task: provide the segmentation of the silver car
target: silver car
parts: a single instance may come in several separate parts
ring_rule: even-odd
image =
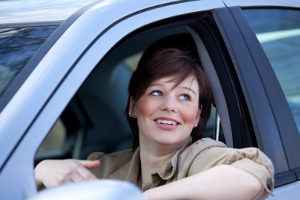
[[[44,0],[0,1],[0,181],[0,199],[54,198],[62,194],[67,194],[74,200],[74,192],[86,188],[85,183],[59,187],[55,189],[37,193],[33,170],[36,163],[44,159],[78,158],[85,159],[90,152],[99,151],[107,153],[129,148],[131,144],[131,133],[123,114],[127,97],[127,86],[131,75],[142,52],[153,42],[165,36],[177,34],[188,34],[192,36],[198,49],[202,64],[211,84],[214,97],[213,111],[206,130],[206,136],[225,142],[228,146],[238,148],[253,146],[259,148],[271,158],[275,168],[275,191],[268,199],[300,199],[300,21],[300,2],[296,0],[160,0],[153,1],[145,0],[62,0],[53,2]],[[103,199],[125,199],[126,195],[134,194],[138,196],[128,198],[142,199],[142,193],[135,186],[101,181],[94,184],[102,184],[112,192],[103,197],[103,191],[93,191]]]

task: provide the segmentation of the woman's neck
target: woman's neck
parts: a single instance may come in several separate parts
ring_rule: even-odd
[[[148,183],[152,182],[152,179],[151,174],[153,174],[156,170],[158,168],[168,161],[173,156],[175,152],[170,152],[166,154],[155,154],[152,152],[142,147],[140,147],[140,151],[141,171],[141,175],[140,179],[142,185],[144,183]]]
[[[149,140],[145,145],[141,140],[140,142],[140,151],[141,171],[141,183],[150,183],[152,179],[151,174],[155,172],[157,168],[161,167],[162,165],[172,158],[172,157],[176,152],[182,145],[161,145],[157,144],[153,145],[149,144]]]
[[[140,146],[140,156],[141,164],[142,164],[148,168],[152,168],[155,169],[160,167],[161,166],[173,156],[177,149],[173,150],[175,151],[161,152],[154,152],[147,149],[142,146]]]

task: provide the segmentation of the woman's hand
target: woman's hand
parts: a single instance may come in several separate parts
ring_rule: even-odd
[[[39,188],[42,186],[46,187],[46,188],[55,186],[70,182],[77,182],[98,179],[87,169],[92,169],[97,167],[101,164],[99,160],[92,161],[86,160],[79,160],[69,159],[67,160],[45,160],[41,162],[36,166],[34,171],[35,175],[36,182]]]

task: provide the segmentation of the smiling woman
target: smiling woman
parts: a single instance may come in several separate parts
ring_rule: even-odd
[[[200,63],[195,59],[197,56],[197,52],[194,46],[188,45],[193,43],[192,38],[181,35],[182,40],[175,43],[174,42],[178,36],[171,36],[166,39],[159,41],[146,50],[142,57],[137,69],[133,75],[129,87],[129,96],[135,101],[145,96],[154,89],[160,87],[169,90],[176,88],[175,92],[179,92],[178,97],[183,96],[191,98],[188,104],[182,104],[190,111],[196,111],[199,115],[201,112],[201,120],[198,127],[189,130],[194,141],[201,138],[211,111],[211,104],[212,98],[208,81],[207,81],[206,77],[200,67]],[[134,149],[138,146],[139,128],[136,119],[127,118],[134,137],[133,148]],[[167,85],[156,80],[164,77],[169,77],[170,80],[165,80]],[[195,114],[193,124],[198,124],[199,118],[198,120]],[[129,104],[127,104],[126,112],[133,112],[129,108]],[[188,88],[188,95],[186,89],[183,93],[182,88]],[[160,92],[162,96],[164,92],[159,90],[155,92]],[[190,94],[192,90],[195,94]],[[185,80],[188,76],[190,79]]]
[[[143,191],[145,199],[263,199],[273,190],[273,176],[274,172],[272,163],[262,152],[255,148],[237,149],[227,148],[223,143],[207,138],[202,138],[203,132],[211,110],[212,97],[208,82],[197,58],[197,52],[193,46],[193,39],[188,35],[177,35],[164,38],[149,47],[144,53],[130,81],[127,106],[125,111],[133,136],[134,143],[132,149],[110,154],[96,152],[91,154],[88,161],[76,160],[45,160],[38,164],[35,170],[37,184],[41,187],[50,187],[69,182],[76,182],[98,178],[104,178],[125,180],[134,183]],[[231,193],[235,189],[240,193]]]

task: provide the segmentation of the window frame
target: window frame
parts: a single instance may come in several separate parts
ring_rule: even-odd
[[[231,138],[228,143],[229,147],[240,148],[252,146],[257,147],[257,142],[253,133],[253,129],[248,111],[245,104],[245,100],[243,95],[241,95],[241,90],[232,62],[220,33],[216,24],[210,20],[205,21],[200,21],[196,24],[193,27],[202,39],[204,45],[210,57],[216,74],[209,78],[212,84],[216,84],[214,79],[218,78],[222,88],[216,89],[223,93],[224,97],[220,96],[213,90],[216,102],[219,101],[217,107],[219,115],[220,113],[222,126],[225,132],[224,134],[226,139]],[[226,12],[225,9],[214,9],[214,14],[218,12]],[[224,26],[232,22],[228,21],[224,21]],[[230,124],[230,130],[225,126],[229,126],[227,123]],[[215,21],[219,19],[214,15]],[[227,137],[229,133],[231,136]],[[228,14],[227,17],[231,18]],[[225,108],[228,111],[224,111]],[[222,106],[221,104],[225,102]]]
[[[216,1],[217,3],[212,4],[208,1],[180,1],[153,7],[150,9],[146,9],[138,11],[122,18],[113,23],[108,25],[104,23],[101,27],[97,29],[102,31],[96,36],[71,66],[67,66],[69,70],[64,75],[60,81],[55,83],[56,86],[47,99],[39,98],[39,103],[43,103],[42,107],[35,113],[31,113],[35,117],[30,119],[28,126],[22,125],[25,132],[13,134],[19,136],[13,140],[17,142],[10,152],[4,162],[1,161],[1,175],[0,184],[4,180],[11,179],[13,176],[15,180],[18,176],[19,184],[11,183],[7,185],[7,191],[11,190],[18,191],[22,190],[22,194],[15,192],[11,195],[17,198],[18,194],[26,197],[31,196],[36,193],[36,189],[33,171],[33,163],[35,152],[48,132],[82,83],[97,64],[115,44],[128,34],[134,30],[149,24],[165,19],[195,12],[200,12],[211,9],[209,7],[225,7],[221,1]],[[93,17],[93,23],[99,20],[95,15],[96,12],[100,18],[104,13],[97,13],[97,9],[92,9],[90,14],[86,15],[81,22],[82,23],[90,17]],[[37,67],[40,68],[41,63],[46,62],[45,58],[50,59],[53,55],[53,49],[58,48],[61,38],[51,48],[51,54],[47,53],[43,58]],[[66,32],[70,33],[69,29],[84,28],[77,24],[69,28]],[[13,175],[10,169],[15,168],[14,166],[25,166],[21,168],[14,169]],[[40,86],[35,92],[37,92],[43,87]],[[7,130],[10,124],[3,128]],[[107,25],[106,29],[100,29]],[[98,57],[95,56],[95,52],[97,52]],[[4,196],[10,195],[7,192]],[[91,32],[95,33],[95,29]],[[30,80],[27,84],[31,84]]]
[[[108,29],[103,34],[99,35],[95,39],[81,56],[76,61],[60,83],[57,86],[45,103],[26,131],[23,135],[18,144],[13,150],[14,156],[7,160],[5,167],[1,170],[9,169],[17,164],[23,163],[25,167],[21,170],[24,175],[20,178],[20,182],[25,182],[29,183],[26,187],[30,188],[26,195],[30,196],[36,192],[33,177],[33,166],[32,161],[36,150],[43,139],[71,98],[76,92],[80,85],[96,65],[105,55],[123,36],[117,35],[118,28],[127,27],[131,22],[140,17],[144,19],[148,19],[143,16],[143,11],[122,20]],[[244,80],[241,77],[238,70],[244,71],[239,66],[247,61],[244,60],[239,60],[237,51],[238,47],[246,48],[244,42],[239,34],[238,28],[234,24],[233,20],[226,9],[216,9],[214,15],[228,50],[240,81],[243,85]],[[142,24],[150,24],[168,17],[157,16],[157,18],[146,21],[136,21],[137,23],[132,27],[131,25],[127,33],[121,33],[125,35],[129,34],[131,30],[135,30],[134,27],[138,27]],[[236,42],[231,43],[235,36],[229,36],[232,32],[240,37]],[[264,150],[269,150],[268,146],[264,146],[261,144],[257,144]],[[95,54],[92,52],[99,52],[100,49],[99,57],[93,58]],[[147,9],[147,15],[152,16],[156,16]],[[277,152],[282,150],[281,143],[279,139],[279,146]],[[101,45],[105,44],[107,45],[107,49],[101,49]],[[255,134],[258,139],[262,136],[260,132]],[[250,100],[246,98],[247,104],[251,104]],[[14,176],[21,175],[18,170]],[[112,32],[115,38],[111,38],[110,32]],[[248,54],[247,60],[252,62]],[[74,80],[81,80],[74,84]],[[18,160],[22,154],[22,161]],[[246,95],[248,91],[243,87],[241,88],[246,91]],[[30,139],[37,138],[34,142]],[[107,43],[109,37],[112,40]],[[47,121],[48,125],[44,125],[45,121]],[[181,6],[179,4],[173,6]],[[256,74],[252,75],[256,78]]]

